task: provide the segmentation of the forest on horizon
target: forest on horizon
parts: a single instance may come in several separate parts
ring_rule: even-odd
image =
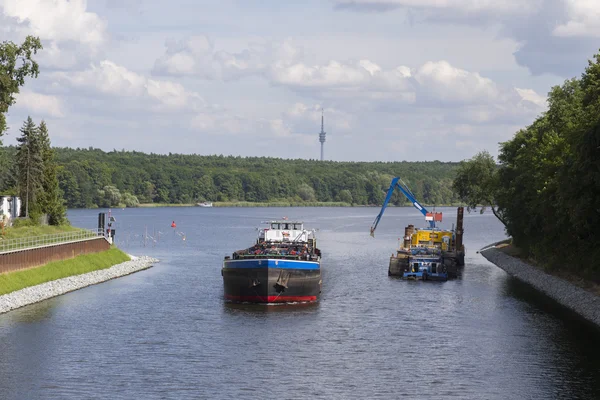
[[[140,203],[185,204],[207,201],[218,202],[287,202],[298,204],[316,202],[339,202],[354,205],[381,205],[393,176],[400,176],[421,202],[428,205],[447,205],[459,202],[457,195],[452,191],[452,183],[459,163],[434,161],[414,162],[344,162],[213,155],[209,156],[176,154],[150,154],[134,151],[105,151],[93,148],[78,149],[54,147],[59,183],[68,208],[89,208],[125,205],[131,207]],[[409,205],[405,197],[397,191],[390,202],[395,205]],[[1,148],[9,156],[16,150],[13,146]]]

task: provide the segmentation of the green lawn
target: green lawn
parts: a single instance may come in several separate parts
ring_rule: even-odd
[[[91,231],[66,225],[62,226],[33,226],[13,227],[5,229],[4,235],[0,235],[0,251],[8,251],[39,246],[44,245],[88,238],[97,237],[96,233]]]
[[[44,226],[31,226],[15,227],[5,228],[5,235],[1,237],[7,240],[10,239],[37,236],[67,232],[71,232],[83,230],[81,228],[77,228],[69,225],[55,226],[46,225]]]
[[[28,287],[70,276],[83,274],[89,272],[109,268],[114,265],[130,260],[129,256],[116,247],[109,249],[109,250],[97,253],[83,255],[67,260],[52,262],[40,267],[14,272],[4,274],[0,274],[0,295],[5,294]]]

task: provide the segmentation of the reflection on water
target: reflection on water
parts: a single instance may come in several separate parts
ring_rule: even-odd
[[[287,314],[302,313],[309,311],[317,311],[314,309],[318,308],[320,303],[316,302],[312,303],[301,303],[283,304],[283,303],[267,304],[231,303],[233,302],[224,301],[223,306],[224,312],[228,314],[235,315],[240,313],[245,314],[256,314],[287,313]]]
[[[24,324],[41,322],[45,320],[48,320],[52,317],[56,302],[60,300],[56,299],[50,299],[48,300],[33,304],[3,315],[2,318],[6,318],[6,322],[19,323]]]
[[[441,283],[401,281],[387,276],[389,257],[397,246],[398,236],[407,224],[424,225],[420,215],[411,208],[388,208],[374,239],[368,232],[378,208],[273,208],[269,209],[161,208],[116,210],[118,243],[129,253],[150,255],[162,259],[153,269],[97,285],[0,316],[0,399],[125,398],[162,399],[167,398],[254,399],[277,398],[310,399],[386,399],[403,397],[421,399],[511,399],[600,398],[600,340],[599,332],[486,261],[475,249],[504,238],[503,230],[492,215],[466,214],[465,222],[466,265],[459,279]],[[318,229],[319,246],[323,252],[323,291],[320,303],[272,306],[225,303],[220,271],[223,256],[252,244],[261,221],[286,215]],[[98,210],[69,211],[73,225],[93,228],[96,222]],[[455,209],[443,209],[445,221],[450,227]],[[151,245],[141,237],[148,230],[157,239]],[[178,229],[169,228],[174,219]]]

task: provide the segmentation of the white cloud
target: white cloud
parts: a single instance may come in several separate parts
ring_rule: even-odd
[[[484,125],[501,124],[522,125],[530,123],[541,113],[546,110],[546,98],[540,95],[531,89],[525,89],[515,88],[513,89],[504,89],[498,92],[498,96],[493,102],[483,103],[483,102],[466,105],[456,110],[441,110],[445,115],[445,121],[450,125],[468,123],[466,124]]]
[[[304,60],[303,51],[288,42],[251,47],[236,54],[215,51],[210,40],[203,36],[169,45],[171,56],[165,55],[157,65],[167,66],[166,60],[176,60],[176,56],[183,60],[175,71],[177,76],[183,73],[203,79],[226,80],[228,65],[223,61],[228,59],[248,76],[260,76],[272,85],[288,88],[302,96],[324,105],[330,115],[330,124],[337,124],[336,130],[349,129],[350,121],[356,112],[382,111],[387,112],[405,112],[413,107],[436,109],[439,115],[445,115],[445,108],[450,107],[457,120],[478,124],[508,119],[522,119],[535,117],[545,106],[545,99],[530,89],[518,89],[500,86],[490,79],[482,76],[478,73],[455,67],[445,60],[427,62],[416,68],[401,65],[393,68],[385,68],[368,59],[345,62],[334,60],[321,64],[308,65]],[[289,123],[292,132],[311,132],[320,117],[320,108],[312,108],[298,101],[291,109],[285,112],[283,120]],[[195,125],[213,129],[217,123],[203,115],[196,120]],[[229,121],[224,127],[233,132],[238,127],[237,120]],[[337,118],[334,109],[343,111],[343,118]],[[158,68],[167,73],[169,68]],[[244,53],[247,57],[238,57]],[[245,64],[239,61],[246,60]]]
[[[600,3],[596,0],[565,0],[567,4],[569,20],[565,23],[558,26],[554,29],[553,34],[557,36],[576,37],[600,37]]]
[[[467,103],[478,101],[492,101],[497,98],[499,91],[496,84],[489,79],[481,77],[478,73],[470,72],[454,67],[445,61],[439,61],[437,62],[428,62],[416,70],[415,77],[416,81],[419,83],[421,91],[425,96],[438,101]]]
[[[323,112],[326,132],[335,132],[336,135],[339,131],[346,131],[350,130],[355,121],[355,117],[348,113],[338,109],[330,107],[324,110],[321,104],[307,105],[301,102],[297,102],[285,111],[282,118],[290,124],[294,133],[305,134],[315,134],[319,129],[321,122],[322,111]]]
[[[506,0],[502,1],[494,0],[333,0],[336,7],[341,8],[374,10],[375,11],[382,11],[399,8],[440,10],[444,11],[451,10],[460,12],[462,14],[494,13],[507,14],[521,14],[531,12],[537,9],[543,0]]]
[[[198,93],[187,91],[181,84],[169,81],[150,79],[140,74],[131,71],[124,67],[107,60],[92,66],[87,70],[70,73],[56,73],[55,77],[62,81],[67,83],[74,87],[91,89],[98,92],[119,97],[137,97],[150,99],[155,101],[167,108],[182,110],[189,109],[194,110],[205,106],[205,102]]]
[[[245,76],[260,73],[265,69],[267,60],[272,54],[287,57],[291,56],[269,48],[262,48],[256,45],[239,53],[231,53],[215,49],[213,43],[207,36],[200,35],[190,37],[182,41],[169,40],[165,43],[166,49],[165,54],[155,61],[153,73],[157,75],[166,75],[181,76],[192,75],[207,79],[232,80]]]
[[[16,97],[16,101],[15,108],[19,109],[23,109],[38,115],[49,116],[59,118],[64,117],[64,106],[62,102],[58,97],[50,95],[46,95],[22,89]]]
[[[386,12],[395,11],[400,15],[399,24],[424,24],[433,32],[439,32],[441,23],[447,31],[458,25],[474,27],[484,32],[497,31],[499,40],[509,38],[518,48],[513,52],[516,63],[525,67],[534,75],[549,73],[569,78],[581,72],[586,60],[598,49],[597,39],[600,35],[600,2],[596,0],[400,0],[331,0],[337,10],[342,10]]]
[[[281,145],[281,139],[286,140],[285,150],[293,149],[293,145],[309,146],[315,144],[321,121],[321,105],[315,104],[310,106],[302,103],[297,103],[285,110],[279,117],[267,118],[260,118],[239,115],[228,110],[219,110],[199,113],[190,120],[190,127],[195,130],[215,136],[229,136],[258,146],[266,141],[278,144],[275,148]],[[338,137],[350,130],[350,125],[354,119],[351,115],[336,109],[330,108],[325,111],[325,131]]]
[[[103,44],[106,39],[106,24],[97,14],[87,11],[87,0],[0,0],[0,5],[5,16],[13,18],[21,25],[25,25],[28,33],[38,36],[43,40],[47,40],[59,42],[66,41],[72,41],[82,43],[95,48]]]
[[[538,107],[545,108],[547,104],[547,97],[540,95],[531,89],[525,89],[515,88],[515,89],[522,99],[538,106]]]
[[[266,139],[289,138],[298,138],[300,135],[293,134],[289,125],[283,119],[277,118],[272,119],[254,118],[250,118],[223,111],[221,112],[199,113],[191,119],[190,126],[194,129],[211,135],[240,136],[247,138],[262,138]]]
[[[281,68],[275,67],[269,72],[274,83],[292,86],[315,87],[344,87],[361,86],[368,83],[373,75],[370,71],[364,68],[362,64],[352,65],[345,64],[335,61],[331,61],[326,65],[318,66],[307,66],[301,63]],[[377,72],[371,65],[371,71]]]

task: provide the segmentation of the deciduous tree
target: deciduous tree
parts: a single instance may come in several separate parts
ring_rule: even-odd
[[[499,189],[497,180],[498,168],[492,156],[486,151],[482,151],[469,160],[461,162],[452,186],[459,197],[466,205],[468,212],[482,205],[482,213],[486,206],[490,208],[495,216],[506,226],[506,221],[501,211],[497,205],[497,193]]]
[[[39,73],[39,68],[38,63],[32,58],[42,47],[40,39],[32,36],[27,36],[24,42],[20,45],[10,42],[5,41],[0,44],[0,138],[6,130],[6,119],[5,114],[10,106],[15,103],[15,95],[19,93],[19,87],[23,86],[27,77],[37,77]]]

